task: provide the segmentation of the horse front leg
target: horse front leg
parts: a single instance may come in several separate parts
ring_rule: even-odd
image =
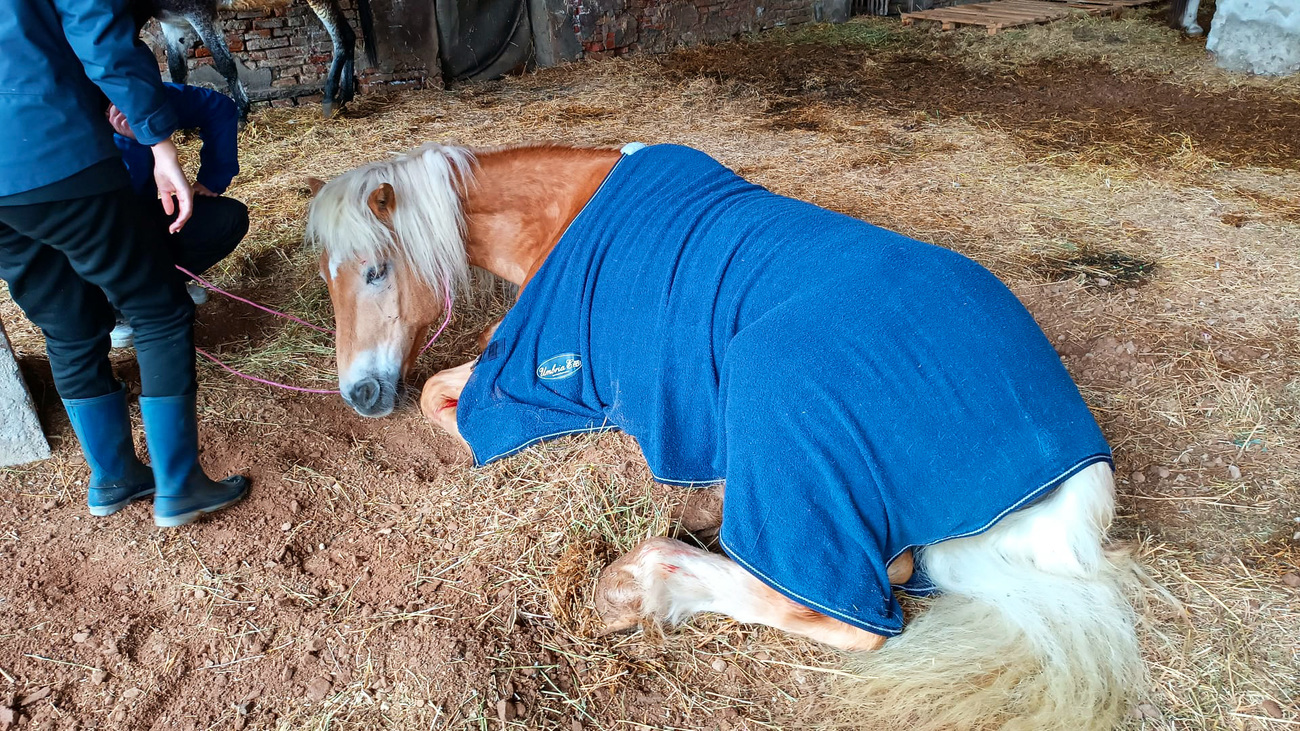
[[[502,319],[498,318],[483,329],[476,339],[476,343],[480,352],[486,349],[495,333],[501,324]]]
[[[160,26],[164,38],[167,63],[171,82],[177,84],[185,84],[188,72],[185,43],[186,38],[185,27],[170,20],[160,20]]]
[[[603,570],[596,589],[596,607],[609,632],[628,629],[648,620],[677,623],[698,612],[720,613],[741,622],[767,625],[844,650],[856,651],[877,649],[885,642],[885,637],[855,627],[792,601],[769,587],[729,558],[708,552],[668,538],[650,538]],[[912,574],[910,552],[890,566],[890,581],[902,582]]]
[[[475,361],[470,361],[459,366],[438,372],[427,380],[421,393],[420,408],[426,419],[440,427],[464,447],[466,451],[470,451],[467,442],[461,437],[457,424],[457,413],[459,398],[471,374]]]
[[[354,69],[356,35],[344,16],[336,0],[308,0],[308,4],[323,24],[332,40],[332,58],[330,68],[322,93],[322,114],[327,118],[354,98],[356,85]]]
[[[213,12],[187,15],[187,19],[203,43],[209,50],[212,56],[214,66],[226,81],[238,111],[241,124],[246,120],[250,106],[250,102],[244,86],[238,74],[238,68],[227,45],[223,33],[218,29],[216,16]]]
[[[1172,0],[1168,10],[1167,21],[1172,27],[1194,36],[1203,34],[1203,30],[1197,22],[1200,0]]]

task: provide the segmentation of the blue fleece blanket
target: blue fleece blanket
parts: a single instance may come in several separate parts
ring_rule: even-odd
[[[662,144],[623,157],[506,315],[459,398],[458,426],[482,465],[546,438],[616,427],[636,437],[656,479],[681,485],[726,481],[722,543],[725,551],[770,586],[794,600],[869,631],[892,636],[902,630],[902,614],[887,577],[887,563],[906,549],[983,531],[1003,516],[1043,495],[1086,465],[1110,459],[1109,447],[1050,343],[1017,298],[986,269],[958,254],[780,195],[746,181],[701,152]]]

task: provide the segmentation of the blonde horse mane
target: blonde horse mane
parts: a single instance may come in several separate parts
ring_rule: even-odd
[[[469,267],[464,244],[465,226],[461,195],[472,183],[473,152],[467,148],[430,143],[390,159],[373,162],[343,173],[323,186],[309,205],[305,234],[306,242],[328,253],[332,267],[346,258],[376,261],[396,256],[406,261],[420,280],[444,293],[454,293],[468,286]],[[374,190],[387,182],[396,192],[390,227],[372,212],[367,201]]]

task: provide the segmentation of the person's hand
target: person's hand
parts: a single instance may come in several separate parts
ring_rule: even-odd
[[[200,182],[196,182],[192,185],[192,189],[195,195],[210,197],[219,197],[218,194],[212,191]]]
[[[110,124],[116,133],[134,140],[135,136],[128,123],[124,114],[114,105],[110,105],[107,111],[107,117]]]
[[[157,189],[165,213],[169,215],[176,213],[176,217],[169,227],[169,232],[174,234],[181,230],[191,215],[193,206],[192,190],[185,176],[179,161],[176,147],[171,140],[167,139],[152,146],[154,161],[154,176]]]

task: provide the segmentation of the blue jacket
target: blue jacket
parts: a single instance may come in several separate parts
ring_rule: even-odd
[[[222,194],[239,171],[237,139],[238,131],[238,111],[234,101],[219,92],[199,87],[165,83],[167,95],[176,114],[178,129],[198,129],[202,143],[197,181],[216,194]],[[152,196],[156,188],[153,177],[153,156],[150,148],[124,136],[114,134],[114,141],[121,152],[135,190],[142,195]]]
[[[134,21],[128,10],[128,0],[0,0],[0,196],[25,192],[62,180],[95,164],[118,155],[105,114],[105,96],[121,109],[141,143],[151,145],[168,138],[176,128],[176,117],[166,95],[155,58],[138,39]]]

